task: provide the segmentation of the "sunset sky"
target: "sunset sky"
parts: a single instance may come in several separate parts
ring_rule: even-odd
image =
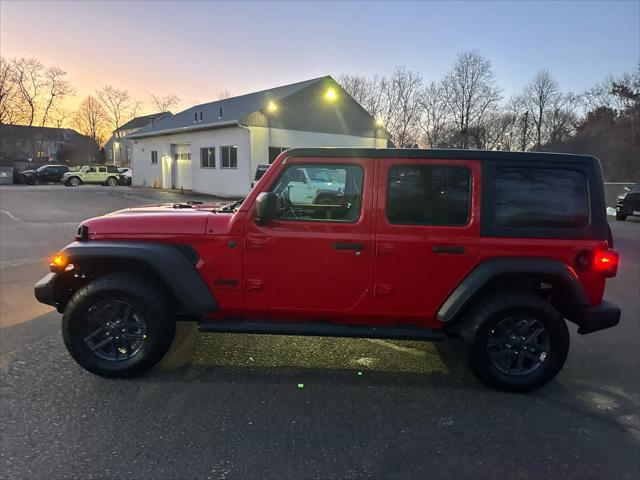
[[[240,94],[323,75],[344,73],[389,75],[397,64],[420,72],[427,81],[438,79],[450,68],[458,52],[476,47],[492,61],[498,81],[506,96],[514,94],[539,70],[547,67],[565,90],[582,91],[611,74],[617,75],[635,68],[640,60],[640,1],[576,2],[367,2],[193,2],[111,1],[32,2],[1,0],[0,5],[0,51],[3,57],[36,57],[48,66],[55,65],[66,70],[77,91],[75,102],[105,84],[127,89],[133,96],[148,102],[150,93],[176,92],[182,99],[181,107],[216,99],[220,90]]]

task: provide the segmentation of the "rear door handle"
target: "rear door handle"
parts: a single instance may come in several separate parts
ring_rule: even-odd
[[[432,252],[436,253],[451,254],[461,254],[465,252],[465,248],[461,246],[433,246],[432,248]]]
[[[362,243],[337,242],[336,242],[332,245],[334,249],[339,250],[363,250],[364,248],[364,244]]]

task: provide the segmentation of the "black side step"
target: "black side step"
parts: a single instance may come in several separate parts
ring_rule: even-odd
[[[306,323],[297,323],[245,321],[212,321],[198,323],[199,332],[220,333],[241,333],[260,334],[340,337],[377,338],[385,339],[439,341],[446,339],[446,335],[443,331],[411,326],[385,326],[379,327],[355,325],[345,325],[320,322]]]

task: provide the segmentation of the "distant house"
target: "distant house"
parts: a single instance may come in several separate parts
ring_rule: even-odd
[[[41,164],[51,162],[73,164],[92,163],[98,155],[98,146],[92,139],[79,133],[72,129],[32,126],[0,124],[0,165],[10,166],[15,162],[31,162]]]
[[[152,124],[127,136],[133,143],[133,181],[135,185],[158,186],[165,188],[182,188],[198,192],[229,196],[239,196],[248,192],[258,165],[271,163],[282,151],[292,147],[388,147],[389,133],[329,75],[302,82],[195,106],[177,114],[159,119]]]
[[[122,166],[131,166],[132,154],[131,142],[126,136],[137,131],[145,127],[150,126],[156,121],[163,117],[173,115],[169,112],[161,112],[137,117],[132,119],[113,132],[112,135],[105,145],[105,156],[107,163]]]

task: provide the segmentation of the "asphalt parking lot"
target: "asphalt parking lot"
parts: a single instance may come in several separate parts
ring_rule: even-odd
[[[47,257],[70,241],[79,220],[133,205],[191,198],[180,194],[130,188],[83,187],[72,189],[56,186],[26,187],[0,187],[0,478],[221,478],[225,479],[406,478],[488,478],[638,479],[640,468],[640,219],[609,223],[622,258],[618,276],[607,284],[606,299],[623,306],[623,320],[617,328],[579,337],[572,325],[572,346],[567,365],[554,382],[532,395],[512,395],[489,391],[468,374],[452,347],[419,342],[242,335],[198,334],[191,324],[181,324],[172,350],[160,365],[143,377],[129,380],[106,380],[85,372],[68,357],[59,332],[60,315],[34,300],[32,286],[47,270]]]

